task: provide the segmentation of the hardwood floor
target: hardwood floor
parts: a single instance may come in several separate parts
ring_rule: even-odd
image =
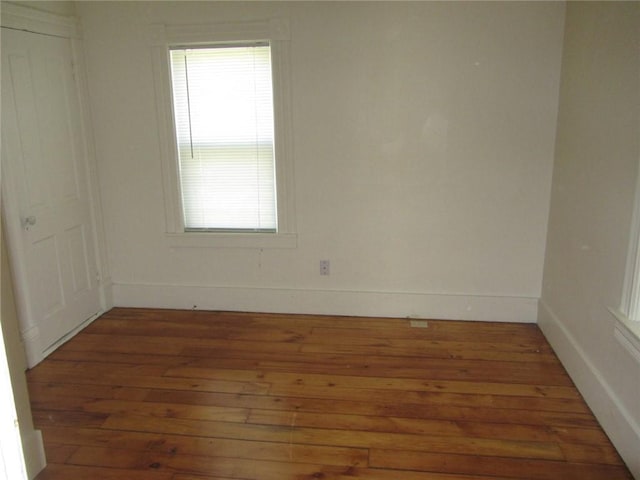
[[[49,465],[37,480],[218,480],[227,479],[284,480],[321,479],[420,480],[504,479],[575,480],[632,478],[540,332],[536,325],[438,321],[429,321],[426,328],[411,328],[409,320],[129,309],[117,308],[104,315],[27,374],[36,429],[42,428]]]

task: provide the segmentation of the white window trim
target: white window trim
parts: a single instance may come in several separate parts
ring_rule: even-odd
[[[620,308],[608,308],[616,319],[614,335],[620,344],[626,349],[640,362],[640,169],[639,167],[636,183],[634,206],[630,230],[630,235],[622,297]]]
[[[610,313],[616,318],[616,324],[614,330],[614,336],[619,343],[635,358],[638,363],[640,363],[640,322],[631,320],[630,318],[619,309],[609,308]]]
[[[298,245],[295,225],[295,213],[290,106],[289,27],[287,19],[270,19],[265,21],[230,23],[187,25],[173,25],[155,24],[148,27],[148,40],[152,53],[164,194],[167,244],[173,247],[294,248]],[[178,160],[173,118],[169,47],[173,45],[203,45],[221,42],[250,41],[254,40],[269,40],[271,45],[274,105],[278,231],[274,233],[185,232],[184,227],[178,173]]]

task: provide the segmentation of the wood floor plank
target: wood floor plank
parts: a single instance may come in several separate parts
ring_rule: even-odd
[[[362,415],[307,412],[297,410],[296,425],[305,427],[355,430],[379,432],[434,435],[439,436],[463,436],[495,439],[552,442],[559,442],[559,437],[548,426],[478,422],[465,422],[457,420],[433,420],[421,418],[407,418],[387,416],[368,416]],[[265,425],[286,425],[290,418],[291,413],[287,411],[252,409],[246,423]],[[608,442],[603,442],[602,438],[598,436],[589,437],[591,430],[600,431],[596,429],[580,429],[581,434],[587,433],[580,443],[576,442],[572,445],[578,449],[585,445],[592,445],[597,447],[608,446]]]
[[[632,477],[536,325],[428,320],[426,328],[412,328],[408,319],[398,319],[115,308],[98,319],[27,374],[35,426],[41,429],[50,464],[36,480],[312,480],[316,479],[419,480],[573,480],[618,480]]]
[[[172,480],[236,480],[229,477],[225,477],[215,476],[215,477],[208,475],[204,476],[200,475],[185,474],[177,473],[172,478]],[[243,479],[246,480],[248,479]]]
[[[147,337],[152,336],[170,337],[179,339],[186,338],[195,338],[216,340],[221,339],[241,341],[243,340],[257,342],[282,342],[297,343],[302,341],[312,334],[312,327],[301,324],[295,327],[285,328],[276,328],[250,329],[236,325],[230,326],[218,326],[212,328],[210,323],[206,324],[201,323],[195,324],[191,323],[181,324],[175,322],[157,321],[152,324],[144,323],[139,323],[132,325],[130,321],[121,320],[101,323],[93,326],[87,330],[88,334],[139,336]]]
[[[290,415],[289,425],[269,426],[183,419],[146,417],[130,415],[111,415],[102,426],[109,429],[141,431],[187,435],[242,439],[283,443],[289,442],[313,445],[329,445],[367,448],[375,446],[381,448],[397,447],[414,448],[438,452],[473,452],[478,455],[497,456],[503,455],[524,458],[562,459],[563,455],[558,445],[552,442],[495,440],[467,437],[444,437],[364,431],[300,427],[295,425],[296,413]]]
[[[328,466],[310,474],[291,475],[291,473],[275,478],[291,480],[351,480],[355,479],[378,480],[518,480],[513,478],[490,476],[476,476],[470,477],[466,475],[457,475],[429,472],[399,472],[396,470],[349,467],[338,468]],[[259,473],[252,476],[234,477],[213,477],[188,474],[176,474],[172,480],[262,480],[269,477],[264,477]],[[275,471],[276,475],[283,473]]]
[[[173,476],[171,480],[236,480],[229,477],[224,477],[216,476],[214,477],[209,475],[203,476],[201,475],[183,474],[178,473]]]
[[[471,475],[509,475],[528,480],[590,480],[609,479],[614,480],[623,479],[628,480],[633,478],[624,466],[560,462],[535,459],[519,459],[504,457],[492,458],[474,455],[437,454],[418,451],[394,449],[386,450],[371,449],[370,464],[375,467],[403,470],[420,470],[450,472]]]
[[[66,425],[78,427],[86,427],[88,426],[97,427],[101,426],[108,417],[108,414],[80,412],[78,411],[57,411],[33,410],[32,414],[34,424],[36,428],[43,428],[49,425]]]
[[[584,405],[582,398],[573,387],[543,386],[535,386],[524,384],[511,384],[484,382],[460,381],[430,381],[422,379],[383,377],[372,376],[366,377],[343,374],[326,374],[278,372],[268,372],[257,370],[221,369],[210,367],[196,367],[191,364],[167,370],[163,375],[193,378],[204,378],[222,380],[235,380],[265,382],[272,384],[288,384],[314,386],[330,388],[339,387],[370,389],[383,389],[401,391],[419,391],[437,393],[481,394],[483,395],[518,396],[532,398],[543,398],[568,399]]]
[[[534,326],[524,325],[516,326],[512,324],[481,323],[471,332],[462,322],[431,321],[428,328],[393,328],[385,327],[374,330],[370,328],[351,328],[317,327],[312,330],[313,339],[308,343],[365,345],[374,340],[381,346],[401,345],[410,346],[422,341],[453,341],[473,343],[495,343],[517,345],[540,346],[544,345],[544,338]],[[366,334],[366,330],[373,333]]]
[[[526,365],[493,361],[480,361],[449,359],[426,359],[419,357],[337,355],[325,356],[317,354],[313,357],[300,357],[284,356],[280,354],[270,355],[249,354],[245,355],[231,349],[216,349],[195,347],[188,350],[190,354],[202,357],[189,365],[200,367],[243,369],[260,369],[273,371],[344,375],[371,376],[394,378],[409,378],[429,380],[474,381],[497,383],[525,384],[549,386],[573,386],[567,374],[559,368],[549,368],[548,365],[531,363]],[[299,358],[307,360],[301,362]]]
[[[166,336],[163,331],[163,335],[125,335],[121,334],[107,335],[84,333],[76,337],[77,341],[60,346],[62,351],[69,350],[108,353],[127,353],[161,355],[177,355],[192,356],[192,350],[205,348],[209,351],[233,347],[242,351],[285,353],[295,353],[300,351],[301,343],[291,342],[248,340],[239,340],[227,339],[223,336],[216,336],[212,338],[194,337],[176,337]]]
[[[362,318],[358,320],[351,317],[342,322],[333,322],[329,324],[313,326],[313,334],[336,334],[342,336],[355,336],[386,339],[391,338],[428,338],[438,334],[446,334],[448,341],[456,336],[469,335],[468,322],[462,321],[440,320],[429,320],[417,321],[426,323],[426,327],[416,328],[412,326],[412,319],[381,319],[373,326],[369,324],[372,319]],[[491,341],[495,342],[499,335],[518,335],[522,337],[523,343],[537,344],[544,348],[548,348],[544,337],[535,325],[531,324],[499,323],[495,322],[474,322],[474,332],[490,334]]]
[[[99,480],[172,480],[173,476],[172,472],[164,472],[128,469],[119,469],[107,468],[96,466],[78,466],[76,465],[51,463],[37,476],[37,480]]]
[[[127,450],[87,447],[79,449],[69,462],[78,465],[97,465],[117,469],[147,470],[151,469],[175,473],[179,471],[212,475],[227,476],[233,478],[245,478],[249,477],[271,479],[291,478],[292,476],[311,475],[324,470],[328,466],[304,462],[298,462],[293,458],[286,462],[276,462],[243,458],[240,463],[237,457],[202,456],[188,455],[175,455],[156,452],[142,452]]]
[[[267,393],[271,385],[264,382],[227,381],[171,377],[150,373],[143,369],[123,367],[119,365],[105,364],[96,365],[86,362],[71,365],[69,362],[52,361],[46,363],[28,373],[28,380],[35,383],[63,383],[72,375],[75,383],[90,385],[117,385],[127,387],[206,391],[236,393],[244,392],[261,393]],[[163,366],[158,372],[156,367],[151,372],[158,373],[165,371]]]
[[[132,401],[112,400],[97,400],[84,403],[83,410],[87,412],[111,414],[126,414],[152,416],[156,417],[177,418],[194,419],[198,420],[231,422],[242,423],[246,422],[250,409],[231,407],[209,406],[189,405],[169,403],[136,402]]]
[[[163,454],[185,454],[195,456],[230,457],[276,461],[291,461],[313,463],[320,463],[326,465],[355,465],[366,466],[368,462],[368,449],[362,448],[296,444],[292,443],[253,441],[226,438],[202,437],[161,433],[130,432],[94,428],[74,429],[67,427],[51,427],[44,430],[45,437],[55,438],[57,448],[67,447],[65,453],[69,456],[80,447],[91,447],[109,450],[125,450],[134,452],[151,451]]]
[[[148,395],[150,390],[146,388],[130,387],[126,387],[118,385],[91,385],[74,383],[72,379],[65,383],[57,383],[49,382],[43,383],[32,381],[29,382],[29,393],[32,405],[42,404],[44,409],[50,405],[54,405],[60,402],[63,408],[65,405],[64,401],[68,401],[67,406],[71,405],[75,398],[81,401],[88,401],[98,399],[142,400]]]
[[[565,399],[557,399],[526,397],[508,397],[493,395],[446,393],[405,390],[402,394],[405,402],[430,406],[434,405],[465,407],[479,407],[517,410],[532,409],[539,411],[589,413],[588,408],[581,402]],[[305,385],[275,384],[268,390],[271,395],[292,395],[298,397],[341,399],[341,398],[365,402],[374,399],[381,402],[390,403],[397,399],[398,390],[369,389],[363,388],[325,387]]]
[[[306,344],[301,346],[300,351],[304,353],[315,353],[330,354],[334,353],[356,355],[397,356],[420,356],[426,358],[496,361],[523,362],[539,361],[544,363],[557,364],[560,363],[556,356],[550,353],[532,352],[517,352],[487,349],[467,348],[459,344],[455,346],[443,345],[428,345],[423,341],[415,341],[408,345],[399,344],[395,342],[385,346],[376,345],[373,339],[369,344]]]
[[[197,357],[162,354],[129,352],[125,353],[115,352],[108,352],[66,349],[61,348],[52,353],[48,358],[52,360],[63,360],[77,362],[104,362],[120,364],[154,365],[173,366],[188,365],[193,361],[197,360]]]
[[[240,405],[249,408],[270,409],[292,411],[327,412],[347,414],[376,415],[387,417],[421,418],[425,419],[534,425],[540,425],[558,428],[570,435],[576,428],[600,428],[592,414],[568,412],[550,412],[531,410],[499,409],[479,407],[460,407],[445,405],[434,405],[427,407],[420,403],[398,402],[397,397],[392,403],[355,401],[351,400],[324,398],[306,398],[285,395],[281,396],[263,395],[210,393],[183,391],[150,390],[145,400],[161,402],[166,401],[178,403],[222,405]]]

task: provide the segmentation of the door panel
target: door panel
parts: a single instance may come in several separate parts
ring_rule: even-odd
[[[66,231],[68,254],[72,261],[71,268],[73,286],[72,295],[78,295],[90,289],[91,285],[91,273],[88,267],[89,265],[88,255],[86,249],[87,242],[84,225],[78,225]]]
[[[46,173],[36,167],[36,160],[42,157],[39,140],[37,141],[38,124],[36,104],[36,98],[32,93],[34,89],[28,55],[26,53],[20,54],[9,54],[9,68],[5,67],[3,53],[3,85],[9,86],[6,80],[9,76],[10,84],[13,88],[13,96],[2,94],[3,106],[8,107],[13,100],[13,107],[20,106],[15,111],[17,131],[12,133],[18,135],[19,142],[16,146],[20,151],[20,157],[22,161],[22,172],[25,191],[21,193],[26,197],[19,199],[26,202],[29,209],[45,208],[47,197]],[[3,34],[3,50],[6,48]],[[3,112],[3,123],[7,120]]]
[[[30,366],[43,358],[59,340],[101,310],[97,277],[94,227],[89,196],[86,158],[79,104],[73,69],[70,39],[36,34],[2,28],[2,81],[3,206],[9,246],[17,290],[19,314]]]
[[[39,281],[34,285],[35,298],[39,298],[36,304],[37,309],[34,313],[39,317],[45,318],[64,308],[64,293],[62,287],[62,269],[59,261],[60,259],[59,250],[55,236],[50,236],[37,240],[32,244],[30,249],[32,258],[30,263],[37,266],[37,270],[33,269]]]

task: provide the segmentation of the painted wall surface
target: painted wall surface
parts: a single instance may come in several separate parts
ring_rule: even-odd
[[[534,321],[541,284],[558,99],[564,11],[562,2],[251,2],[80,2],[76,8],[83,23],[102,200],[116,304],[229,309]],[[150,48],[145,37],[148,24],[194,24],[268,19],[276,16],[290,21],[293,144],[298,245],[295,249],[172,248],[166,240],[161,165]],[[319,260],[331,261],[331,275],[319,276]]]
[[[69,1],[57,0],[53,1],[49,0],[26,0],[22,1],[15,1],[9,2],[35,9],[40,11],[68,17],[76,15],[75,5],[75,1]]]
[[[640,4],[636,2],[569,2],[567,9],[557,141],[543,287],[539,323],[593,410],[636,476],[640,479],[640,363],[614,338],[615,319],[606,309],[619,306],[621,301],[640,150]]]
[[[24,350],[19,333],[18,320],[14,298],[11,275],[6,249],[6,242],[0,233],[1,266],[0,273],[0,285],[1,289],[0,304],[1,308],[0,317],[2,324],[2,334],[8,361],[15,404],[25,456],[25,461],[29,478],[34,478],[39,471],[45,466],[45,459],[42,441],[41,432],[34,429],[25,373],[26,365]]]

